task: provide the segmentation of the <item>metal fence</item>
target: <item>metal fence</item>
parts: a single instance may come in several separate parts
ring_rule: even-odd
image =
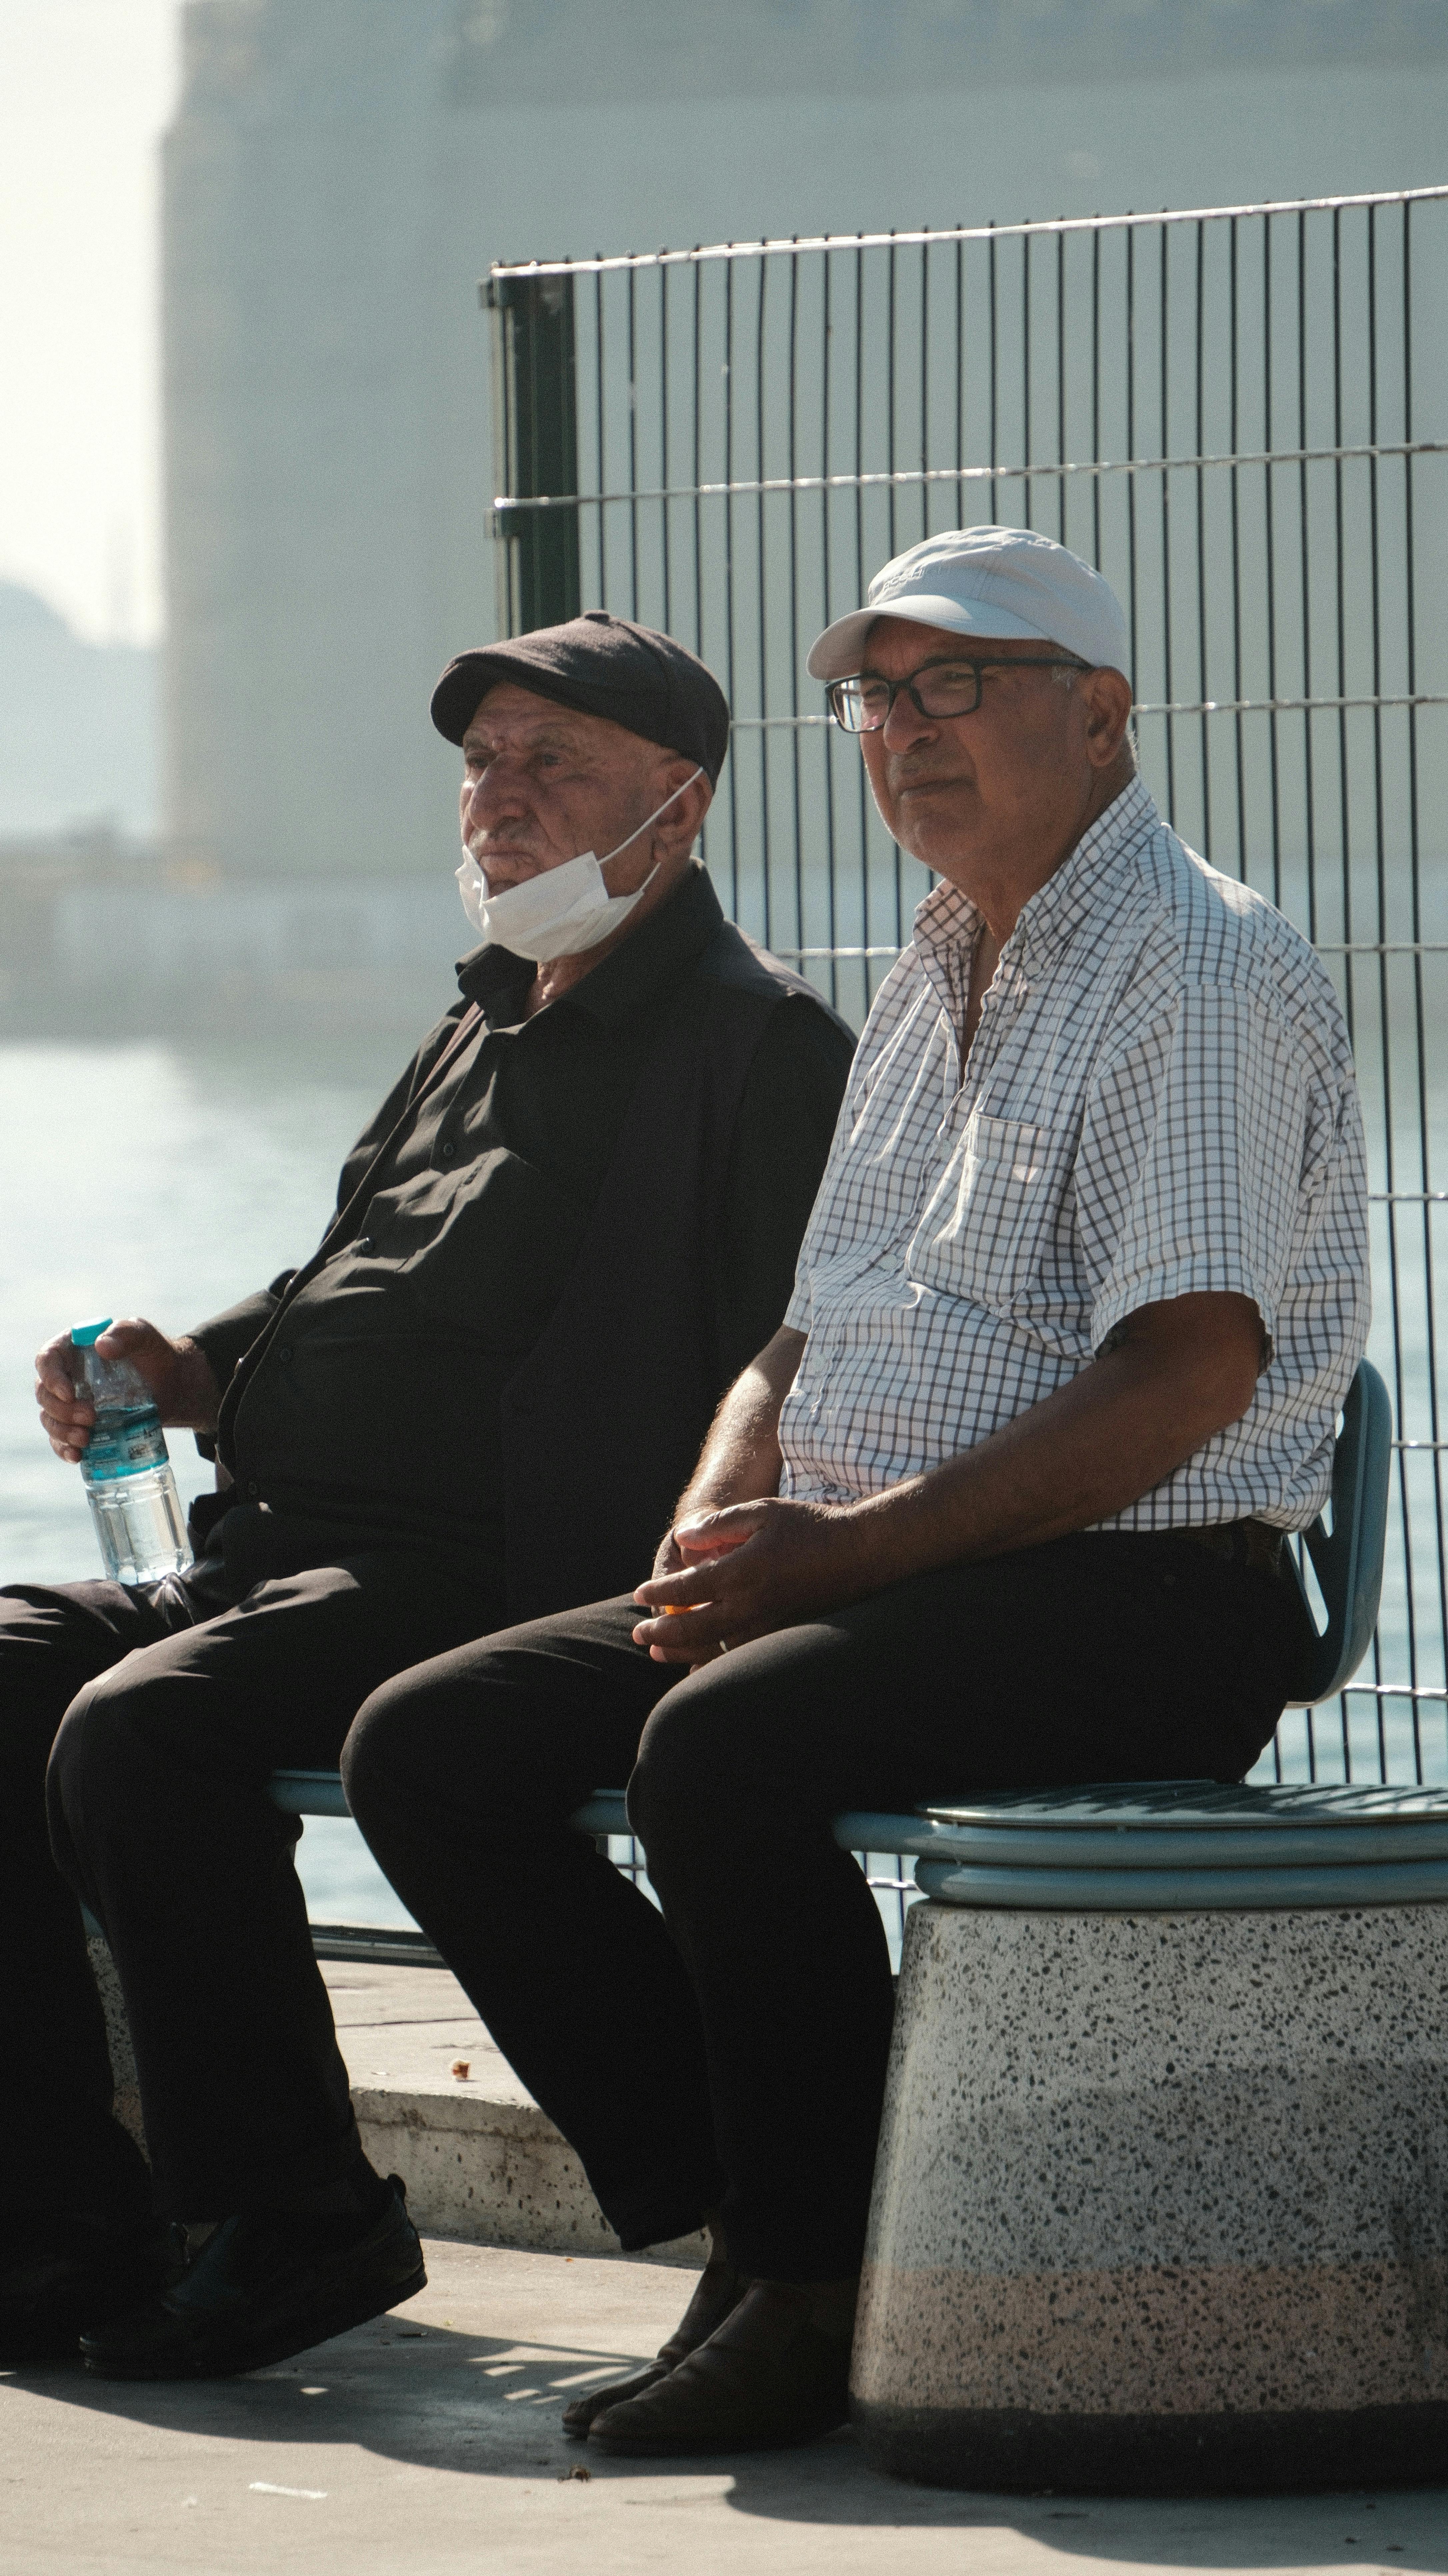
[[[597,604],[665,627],[696,647],[725,680],[736,723],[704,850],[725,906],[858,1022],[929,881],[887,838],[868,798],[856,746],[830,727],[803,660],[811,638],[889,556],[935,529],[987,520],[1034,526],[1076,548],[1111,579],[1130,618],[1142,770],[1163,811],[1191,845],[1271,898],[1313,939],[1335,978],[1353,1035],[1371,1144],[1376,1358],[1394,1392],[1397,1442],[1383,1615],[1371,1657],[1339,1704],[1286,1716],[1260,1777],[1448,1778],[1448,1602],[1436,1272],[1447,1189],[1434,1188],[1434,1146],[1448,1102],[1448,855],[1443,824],[1448,765],[1448,189],[1170,214],[729,246],[493,270],[501,623],[506,631]]]

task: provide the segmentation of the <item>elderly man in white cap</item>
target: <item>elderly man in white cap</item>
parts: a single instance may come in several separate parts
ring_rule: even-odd
[[[1369,1310],[1363,1143],[1349,1045],[1331,985],[1306,943],[1260,896],[1210,870],[1163,825],[1134,767],[1124,620],[1104,580],[1046,537],[992,526],[934,537],[889,565],[809,656],[838,724],[856,734],[886,827],[938,879],[866,1025],[784,1326],[725,1398],[654,1569],[634,1597],[493,1636],[376,1694],[352,1735],[352,1806],[421,1920],[448,1841],[490,1818],[489,1850],[520,1857],[468,1983],[503,2045],[556,2111],[627,2246],[710,2224],[715,2254],[678,2334],[634,2388],[575,2400],[566,2423],[618,2454],[719,2451],[807,2440],[840,2421],[891,2015],[889,1960],[873,1896],[829,1828],[833,1813],[996,1789],[1138,1777],[1240,1778],[1272,1735],[1304,1640],[1282,1544],[1326,1499],[1335,1417],[1363,1346]],[[631,1774],[629,1805],[664,1912],[601,1870],[573,1927],[580,1986],[524,2010],[529,1914],[557,1902],[539,1844],[598,1778]],[[603,2100],[560,2082],[571,2014],[604,2025],[620,2080]]]

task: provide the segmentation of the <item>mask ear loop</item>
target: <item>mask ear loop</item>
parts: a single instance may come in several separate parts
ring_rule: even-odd
[[[704,772],[700,763],[691,774],[621,843],[597,862],[601,870],[609,864],[647,830],[658,818]],[[653,873],[657,873],[657,866],[645,883],[651,882]]]

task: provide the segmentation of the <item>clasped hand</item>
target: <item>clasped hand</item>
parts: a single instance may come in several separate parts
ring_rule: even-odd
[[[725,1650],[858,1599],[879,1585],[870,1572],[868,1541],[854,1507],[768,1499],[685,1515],[661,1543],[651,1580],[637,1588],[633,1598],[649,1615],[634,1628],[632,1637],[658,1661],[692,1667],[714,1659]]]

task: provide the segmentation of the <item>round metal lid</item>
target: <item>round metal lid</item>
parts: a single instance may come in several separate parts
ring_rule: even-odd
[[[1258,1787],[1198,1781],[1168,1781],[1011,1793],[923,1809],[940,1836],[931,1851],[1003,1865],[1132,1868],[1212,1868],[1448,1858],[1448,1786],[1284,1785]]]

